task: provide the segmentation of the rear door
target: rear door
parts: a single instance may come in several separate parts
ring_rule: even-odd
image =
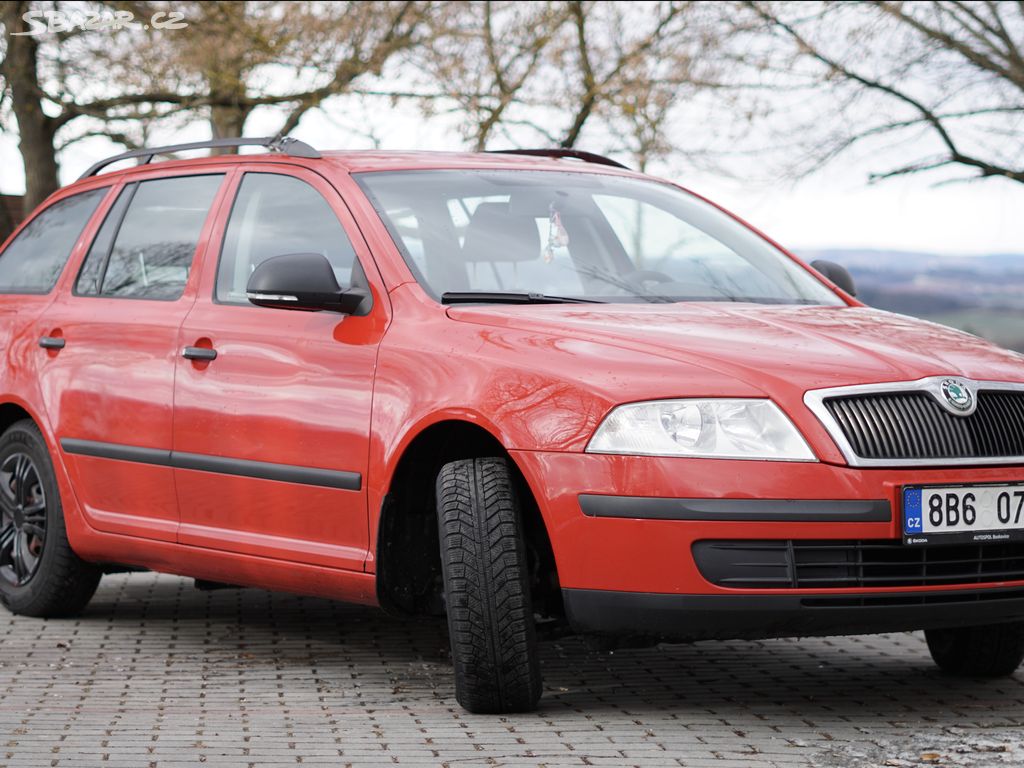
[[[132,181],[121,187],[88,251],[72,290],[61,294],[40,318],[40,336],[56,340],[37,372],[42,397],[65,458],[78,499],[91,525],[99,530],[169,541],[177,539],[178,510],[170,461],[172,442],[173,389],[179,327],[195,300],[197,271],[193,267],[209,236],[214,211],[226,174],[206,173]]]
[[[53,292],[76,246],[81,250],[86,245],[79,242],[88,225],[110,190],[109,186],[80,192],[60,199],[35,215],[7,245],[0,255],[0,353],[3,357],[3,366],[0,370],[0,394],[6,400],[15,399],[27,403],[34,401],[35,379],[33,373],[37,358],[46,356],[39,345],[42,340],[34,333],[36,320],[53,300]]]
[[[200,296],[181,329],[179,348],[192,350],[192,358],[179,357],[175,395],[174,462],[181,516],[180,541],[188,545],[351,570],[363,570],[368,544],[365,480],[368,459],[372,387],[378,345],[388,321],[386,295],[351,214],[333,187],[317,174],[296,167],[260,165],[243,174],[232,202],[218,257],[208,258]],[[312,252],[327,256],[342,287],[357,285],[370,288],[374,298],[369,314],[362,317],[256,308],[246,300],[246,282],[255,267],[270,256]]]

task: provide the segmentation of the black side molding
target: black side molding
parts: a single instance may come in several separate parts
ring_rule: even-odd
[[[361,490],[361,473],[235,459],[224,457],[186,453],[67,438],[62,438],[60,442],[63,450],[69,454],[160,466],[295,484],[354,491]]]
[[[155,449],[66,438],[60,440],[62,449],[69,454],[161,466],[171,466],[171,451]]]
[[[297,484],[356,491],[361,490],[361,476],[357,473],[243,460],[221,457],[196,454],[172,452],[172,465],[179,469],[199,471]]]
[[[892,516],[891,503],[886,500],[797,500],[775,499],[696,499],[612,496],[583,494],[578,498],[584,515],[593,517],[693,521],[800,522],[891,522]]]

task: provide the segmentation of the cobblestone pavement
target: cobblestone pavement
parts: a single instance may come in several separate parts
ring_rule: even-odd
[[[934,671],[919,634],[819,640],[714,643],[601,653],[576,640],[544,642],[545,695],[539,713],[510,717],[468,716],[454,702],[444,628],[435,622],[402,622],[368,609],[253,590],[198,592],[188,580],[149,574],[107,577],[86,614],[78,620],[43,621],[3,616],[0,621],[0,765],[81,767],[343,765],[715,766],[814,766],[1024,765],[1024,674],[998,682],[951,680]]]

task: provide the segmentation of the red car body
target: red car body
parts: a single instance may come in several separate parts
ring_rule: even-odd
[[[43,295],[0,294],[0,427],[28,416],[41,428],[56,469],[71,546],[86,561],[137,566],[213,581],[396,607],[403,574],[415,574],[408,549],[396,546],[403,520],[386,521],[389,495],[415,472],[403,463],[451,444],[453,434],[509,456],[535,501],[557,581],[570,620],[577,628],[719,637],[920,627],[934,620],[914,615],[928,593],[965,594],[955,623],[970,623],[980,592],[1011,592],[1001,610],[1023,617],[1024,576],[932,585],[749,589],[714,584],[696,565],[694,545],[709,540],[897,541],[902,538],[901,491],[905,486],[1024,483],[1024,462],[959,466],[854,467],[804,398],[811,390],[945,377],[1024,384],[1024,357],[951,329],[870,309],[831,285],[842,306],[776,306],[696,303],[627,305],[444,306],[423,290],[354,174],[425,169],[565,170],[566,160],[503,155],[366,152],[325,154],[321,159],[273,156],[211,158],[147,165],[85,179],[56,193],[43,207],[88,189],[107,189],[53,291]],[[374,304],[366,316],[271,311],[214,302],[217,258],[240,179],[252,169],[297,176],[321,192],[345,228],[366,274]],[[184,295],[165,302],[77,296],[72,289],[88,249],[121,188],[132,181],[211,172],[226,174],[201,235]],[[603,419],[620,405],[664,398],[770,398],[789,416],[818,460],[802,463],[596,454],[584,451]],[[665,519],[583,513],[580,497],[817,502],[823,514],[787,519]],[[810,598],[856,598],[860,610],[805,621]],[[889,517],[830,518],[829,502],[887,503]],[[356,479],[346,488],[287,474],[292,467]],[[640,176],[606,166],[573,164],[575,174]],[[214,362],[182,359],[185,346],[218,350]],[[674,619],[673,597],[686,598],[687,624]],[[247,476],[246,466],[277,467],[280,475]],[[893,609],[864,601],[899,594]],[[41,337],[64,340],[62,349],[40,349]],[[625,603],[597,599],[617,595],[638,597]],[[120,447],[98,456],[92,444]]]

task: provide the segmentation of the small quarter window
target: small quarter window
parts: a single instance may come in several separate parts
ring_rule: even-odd
[[[74,293],[85,295],[98,295],[100,291],[100,284],[108,257],[111,251],[118,228],[123,220],[126,208],[131,201],[132,195],[137,185],[129,185],[120,194],[108,213],[91,246],[79,274]]]
[[[109,188],[101,188],[68,197],[55,203],[40,213],[25,227],[0,256],[0,293],[45,294],[52,290],[64,268],[78,239]]]

